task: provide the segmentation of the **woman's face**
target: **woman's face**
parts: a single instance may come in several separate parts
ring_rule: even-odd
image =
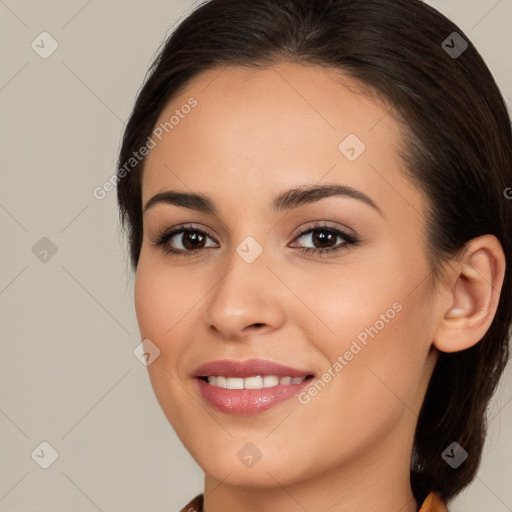
[[[329,69],[283,62],[266,70],[226,68],[209,71],[195,78],[162,112],[153,139],[156,143],[147,156],[142,184],[142,208],[156,195],[170,191],[208,197],[209,209],[187,198],[153,200],[143,215],[143,241],[135,281],[136,310],[142,338],[151,340],[161,353],[147,367],[157,399],[180,439],[208,476],[235,485],[269,488],[289,484],[330,472],[361,469],[359,484],[364,486],[367,468],[385,473],[390,463],[403,467],[407,479],[416,418],[437,356],[431,345],[441,310],[427,261],[425,231],[426,199],[404,176],[404,166],[398,155],[399,127],[384,105]],[[288,369],[239,363],[257,359],[293,368]],[[175,233],[158,245],[163,233],[185,226],[188,231]],[[227,360],[224,366],[201,369],[202,364]],[[339,188],[334,192],[305,190],[326,186]],[[210,384],[200,378],[221,375]]]

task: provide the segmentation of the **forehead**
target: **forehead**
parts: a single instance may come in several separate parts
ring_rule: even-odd
[[[330,68],[284,62],[265,69],[226,67],[209,70],[195,77],[163,110],[155,127],[164,127],[173,115],[178,122],[163,132],[147,157],[143,179],[143,204],[151,196],[166,188],[207,192],[216,187],[220,194],[245,194],[250,197],[295,185],[317,182],[323,178],[360,188],[373,188],[377,198],[386,192],[379,174],[396,174],[403,164],[397,152],[401,139],[399,126],[388,104],[355,81]],[[197,104],[191,109],[182,107],[192,100]],[[349,160],[350,152],[353,146],[357,159]],[[388,187],[397,177],[388,176]]]

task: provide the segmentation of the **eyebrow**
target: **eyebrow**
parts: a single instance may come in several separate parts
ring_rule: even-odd
[[[273,199],[272,206],[273,211],[277,213],[282,211],[289,210],[332,196],[342,196],[359,200],[375,209],[384,218],[384,214],[377,204],[368,196],[362,192],[349,186],[337,184],[330,184],[328,185],[305,185],[282,192]],[[217,209],[213,200],[207,196],[202,194],[180,192],[169,190],[155,195],[148,200],[143,210],[143,213],[152,207],[158,204],[170,204],[212,214],[217,215]]]

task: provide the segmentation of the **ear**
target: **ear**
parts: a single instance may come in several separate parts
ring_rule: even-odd
[[[441,317],[434,336],[434,347],[443,352],[454,352],[464,350],[478,343],[484,336],[493,321],[498,305],[505,272],[506,262],[501,244],[494,235],[483,235],[469,241],[466,245],[466,250],[462,258],[452,265],[445,283],[443,297],[447,297],[446,303],[441,311]]]

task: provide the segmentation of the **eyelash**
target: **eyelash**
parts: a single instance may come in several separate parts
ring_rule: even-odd
[[[343,238],[345,242],[340,245],[334,247],[321,249],[312,247],[300,248],[299,250],[305,253],[324,255],[328,253],[335,252],[358,244],[360,240],[341,229],[332,227],[325,224],[316,224],[302,229],[297,235],[294,240],[306,234],[317,231],[322,231],[334,234]],[[192,225],[182,225],[167,231],[162,232],[153,243],[153,245],[161,247],[165,253],[180,256],[191,256],[204,249],[204,248],[189,250],[179,250],[171,248],[165,244],[177,234],[189,232],[198,233],[204,236],[211,238],[209,234],[202,230],[197,228]]]

